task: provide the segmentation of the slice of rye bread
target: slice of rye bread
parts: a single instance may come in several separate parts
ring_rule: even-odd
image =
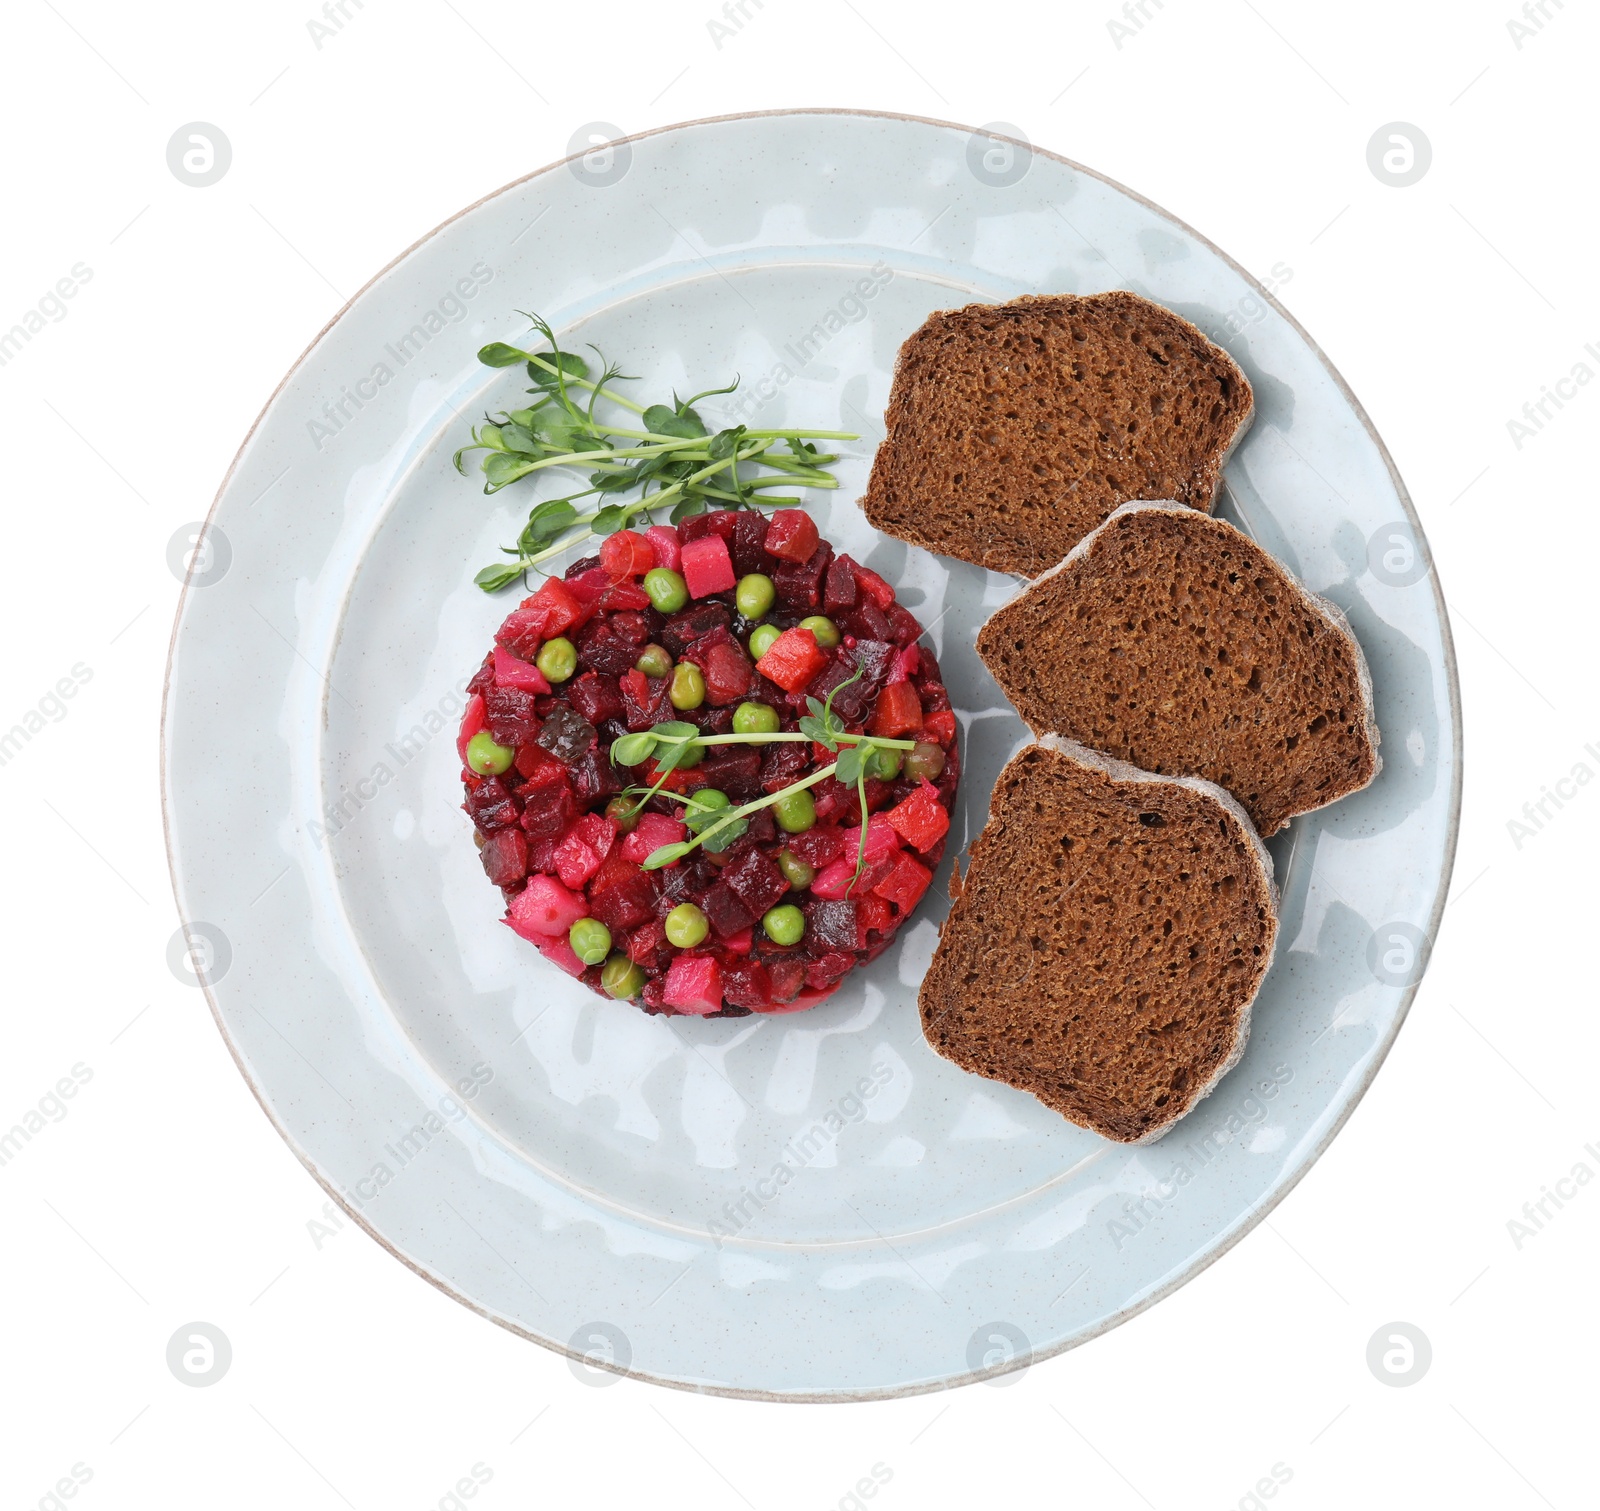
[[[1090,296],[1026,296],[1001,305],[976,304],[932,314],[901,346],[885,419],[887,435],[877,451],[862,508],[873,525],[905,540],[994,570],[1031,577],[1052,566],[1120,504],[1131,499],[1174,499],[1204,512],[1213,507],[1224,463],[1251,420],[1254,403],[1249,383],[1231,357],[1180,316],[1131,292],[1114,291]]]
[[[1360,647],[1339,608],[1305,589],[1276,561],[1231,524],[1169,502],[1124,505],[1065,558],[992,616],[977,636],[978,653],[1034,733],[1056,733],[1155,773],[1203,776],[1234,794],[1263,836],[1277,832],[1292,815],[1320,808],[1371,783],[1381,766],[1370,676]]]
[[[1158,777],[1051,736],[1015,755],[998,779],[987,825],[972,847],[968,870],[919,993],[924,1036],[939,1053],[966,1069],[1026,1091],[1070,1120],[1115,1141],[1140,1144],[1155,1139],[1210,1091],[1243,1054],[1253,1003],[1272,956],[1277,924],[1271,860],[1241,807],[1224,791],[1200,779]]]

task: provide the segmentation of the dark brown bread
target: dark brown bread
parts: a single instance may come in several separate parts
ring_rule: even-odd
[[[1181,317],[1132,293],[1115,291],[1089,296],[1029,296],[999,305],[975,304],[931,315],[901,347],[885,419],[887,435],[876,454],[863,509],[875,527],[913,543],[999,571],[1033,577],[1056,563],[1120,504],[1132,499],[1169,499],[1208,512],[1219,489],[1223,462],[1249,424],[1254,405],[1249,384],[1232,358]]]
[[[1053,738],[1014,756],[998,779],[987,826],[972,847],[969,868],[921,987],[919,1003],[925,1035],[937,1052],[970,1071],[1027,1091],[1071,1121],[1119,1142],[1150,1142],[1210,1091],[1244,1051],[1252,1004],[1270,962],[1277,928],[1270,860],[1241,809],[1227,794],[1200,780],[1155,777]]]
[[[1119,510],[1061,563],[993,615],[978,633],[978,652],[1034,733],[1054,732],[1151,772],[1202,777],[1225,788],[1243,805],[1260,834],[1272,835],[1293,815],[1319,808],[1369,784],[1380,768],[1370,680],[1359,645],[1339,609],[1301,587],[1278,563],[1233,526],[1174,504],[1131,504]]]

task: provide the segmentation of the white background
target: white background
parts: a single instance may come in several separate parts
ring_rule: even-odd
[[[1517,446],[1506,423],[1581,362],[1600,374],[1593,212],[1595,18],[1578,0],[1408,6],[1371,1],[1147,0],[1128,17],[1102,4],[947,7],[905,0],[753,0],[718,46],[711,3],[506,8],[477,0],[368,0],[316,43],[311,1],[14,0],[5,7],[0,331],[82,262],[93,274],[0,372],[6,489],[0,729],[22,719],[79,662],[93,677],[1,771],[7,934],[0,1126],[10,1126],[79,1063],[93,1076],[0,1173],[0,1493],[8,1507],[37,1507],[79,1465],[74,1507],[378,1507],[547,1505],[850,1508],[853,1484],[881,1464],[876,1506],[1252,1507],[1253,1486],[1280,1467],[1274,1507],[1592,1507],[1599,1180],[1518,1247],[1506,1224],[1581,1160],[1600,1174],[1593,934],[1600,783],[1587,786],[1520,845],[1507,824],[1580,762],[1600,774],[1600,705],[1594,672],[1595,384]],[[588,1388],[558,1358],[485,1322],[425,1284],[354,1228],[313,1238],[324,1198],[254,1105],[203,1005],[165,964],[175,919],[161,839],[155,742],[162,671],[178,587],[165,562],[169,536],[204,513],[239,441],[283,372],[348,296],[397,253],[463,205],[565,152],[576,127],[599,118],[633,131],[682,118],[783,105],[871,106],[978,124],[997,120],[1150,196],[1261,275],[1293,269],[1277,290],[1364,401],[1416,500],[1453,613],[1466,711],[1468,776],[1460,859],[1432,968],[1387,1065],[1330,1151],[1266,1224],[1179,1293],[1113,1333],[997,1387],[855,1407],[788,1407],[705,1399],[628,1382]],[[167,1338],[198,1318],[232,1339],[233,1367],[214,1387],[186,1388],[165,1365]],[[176,181],[164,153],[177,126],[217,124],[234,147],[230,171],[204,190]],[[1380,1384],[1365,1362],[1369,1337],[1399,1319],[1431,1339],[1432,1368],[1407,1389]],[[1368,171],[1368,138],[1397,119],[1422,128],[1434,158],[1420,183],[1394,189]],[[470,1501],[447,1498],[475,1464],[492,1475]]]

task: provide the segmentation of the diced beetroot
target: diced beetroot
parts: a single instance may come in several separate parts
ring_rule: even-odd
[[[699,599],[734,588],[737,581],[727,543],[720,535],[708,535],[681,546],[681,572],[691,598]]]
[[[895,853],[892,869],[887,876],[878,882],[873,890],[877,896],[894,905],[902,916],[912,911],[926,891],[932,879],[932,872],[903,850]]]
[[[736,801],[746,801],[760,795],[762,788],[760,779],[761,753],[751,747],[731,746],[713,748],[696,772],[704,779],[705,785],[723,792]]]
[[[894,589],[880,575],[868,568],[852,561],[851,568],[858,590],[863,594],[873,600],[880,609],[886,610],[895,600]]]
[[[563,634],[584,617],[584,607],[561,579],[548,578],[534,594],[524,601],[504,622],[496,636],[496,642],[522,660],[532,661],[543,641]]]
[[[576,799],[564,779],[560,784],[524,788],[524,805],[520,825],[530,838],[562,835],[577,814]]]
[[[536,939],[537,948],[544,957],[570,976],[581,977],[587,968],[572,949],[567,938]]]
[[[681,1012],[697,1015],[706,1015],[720,1011],[723,1000],[723,983],[720,967],[713,957],[678,956],[673,960],[665,980],[663,1001]]]
[[[841,613],[837,622],[845,632],[862,639],[893,640],[893,631],[889,619],[870,597],[863,596],[853,609]]]
[[[643,534],[652,547],[654,558],[652,566],[678,570],[681,562],[679,537],[676,529],[669,525],[652,525]]]
[[[831,776],[811,789],[817,817],[820,822],[833,822],[859,812],[859,800],[855,788],[840,783]]]
[[[827,613],[832,614],[853,607],[857,600],[858,590],[855,574],[855,564],[848,555],[840,555],[831,563],[824,581],[823,604]]]
[[[812,867],[820,870],[842,855],[844,847],[844,831],[837,826],[818,824],[811,829],[787,839],[787,846],[796,856]]]
[[[856,876],[859,830],[846,830],[844,852],[840,858],[818,872],[809,888],[813,896],[830,900],[840,900],[861,895],[872,890],[893,869],[895,856],[901,853],[897,850],[887,850],[867,859],[858,880]]]
[[[623,703],[623,716],[630,731],[642,731],[673,717],[670,702],[670,677],[651,679],[634,669],[624,673],[618,681]]]
[[[735,893],[750,913],[759,918],[782,899],[789,890],[787,881],[775,863],[758,848],[751,846],[742,851],[723,868],[723,880]]]
[[[764,548],[768,553],[787,561],[802,563],[808,561],[817,548],[820,537],[816,524],[802,509],[781,509],[771,515]]]
[[[545,875],[535,875],[529,879],[527,886],[510,901],[507,921],[516,932],[536,942],[542,938],[565,938],[572,924],[589,913],[589,907],[583,896],[570,890],[555,878]]]
[[[589,907],[591,914],[618,936],[630,929],[643,925],[655,915],[655,892],[650,876],[614,852],[603,864],[589,885]]]
[[[721,941],[725,949],[738,954],[749,955],[753,949],[754,941],[753,924]]]
[[[868,728],[870,734],[885,738],[898,738],[917,732],[923,725],[923,714],[919,697],[914,686],[908,681],[887,685],[879,695]]]
[[[495,686],[485,695],[484,702],[488,728],[495,742],[501,746],[513,748],[532,742],[539,730],[540,723],[535,714],[535,694],[512,686]]]
[[[569,831],[556,849],[554,860],[557,874],[564,885],[575,890],[583,888],[598,869],[602,859],[573,829]]]
[[[613,581],[641,576],[656,565],[654,549],[645,536],[631,530],[620,530],[606,537],[601,545],[600,562]]]
[[[478,829],[486,833],[515,824],[519,817],[519,806],[499,777],[490,777],[480,782],[468,792],[465,807]]]
[[[837,983],[855,964],[855,956],[853,951],[832,950],[810,962],[806,970],[806,984],[814,990],[821,992]],[[821,1000],[820,996],[814,1000]]]
[[[692,525],[692,529],[680,529],[682,542],[686,544],[692,539],[715,536],[731,545],[736,533],[740,510],[717,509],[696,517],[685,523]]]
[[[901,648],[896,656],[888,681],[892,685],[908,681],[918,670],[921,658],[921,652],[917,644],[913,643]]]
[[[950,825],[949,814],[940,802],[937,790],[924,779],[914,792],[882,817],[915,850],[926,852],[948,832]],[[878,815],[874,815],[874,822],[878,821]]]
[[[591,812],[579,817],[572,829],[603,861],[610,855],[618,832],[616,824],[602,813]]]
[[[500,686],[515,688],[534,694],[548,694],[551,690],[550,684],[537,667],[512,655],[498,645],[493,653],[493,681]]]
[[[872,813],[869,819],[866,844],[866,859],[874,861],[891,851],[900,848],[902,836],[891,823],[889,813]],[[845,847],[848,852],[859,845],[860,834],[858,829],[844,831]]]
[[[666,620],[660,632],[659,638],[664,647],[675,656],[682,656],[691,645],[718,629],[727,631],[732,623],[732,613],[723,603],[704,603],[681,611]]]
[[[738,511],[731,546],[734,569],[739,576],[766,571],[767,562],[764,546],[769,527],[767,516],[757,509]]]
[[[646,812],[641,817],[637,826],[623,841],[620,852],[624,858],[640,866],[657,849],[665,845],[683,842],[688,834],[686,825],[665,815]]]
[[[903,647],[913,643],[922,635],[922,628],[919,621],[901,605],[894,603],[883,611],[890,627],[894,644]]]
[[[763,1010],[772,1006],[772,985],[768,969],[758,961],[744,961],[723,969],[723,992],[725,1001],[732,1006]]]
[[[725,881],[718,881],[707,890],[700,903],[714,933],[722,940],[728,940],[754,925],[756,916]]]
[[[818,870],[810,886],[813,897],[835,900],[844,899],[854,877],[856,866],[856,858],[853,850],[848,858],[841,857]]]
[[[643,612],[651,607],[648,595],[637,580],[622,580],[609,587],[599,600],[599,609],[604,612],[612,612],[622,610]]]
[[[946,709],[928,714],[923,721],[923,729],[933,741],[944,746],[950,746],[955,739],[956,731],[956,719],[952,710]]]
[[[537,744],[557,759],[570,767],[587,751],[595,747],[597,732],[593,726],[565,702],[555,702],[544,720],[537,736]]]
[[[559,846],[563,837],[560,833],[548,835],[526,835],[529,875],[541,872],[548,874],[554,870],[556,850]]]
[[[951,707],[948,693],[943,684],[936,680],[923,677],[915,679],[925,714],[943,711]]]
[[[783,1004],[791,1003],[802,990],[804,985],[807,960],[803,953],[797,951],[776,955],[769,953],[763,957],[769,976],[773,1009],[782,1010]]]
[[[761,754],[760,785],[767,793],[776,793],[798,780],[805,770],[811,756],[807,746],[799,742],[780,742],[767,747]]]
[[[517,885],[526,877],[528,868],[528,846],[524,835],[516,826],[499,830],[488,837],[480,853],[480,859],[491,882],[497,886],[508,887]]]
[[[754,680],[754,669],[744,650],[735,641],[712,646],[707,652],[705,664],[703,668],[707,700],[714,706],[726,706],[742,699],[747,695]]]
[[[858,932],[856,948],[864,951],[868,946],[868,933],[881,932],[890,928],[894,921],[894,912],[887,900],[878,894],[869,894],[856,900],[856,917]]]
[[[492,650],[467,684],[466,693],[469,698],[474,695],[482,695],[495,684],[494,666],[496,653]]]
[[[872,675],[875,665],[887,665],[888,657],[878,658],[874,651],[863,656],[863,648],[876,648],[880,642],[862,641],[833,657],[806,689],[807,695],[824,701],[834,693],[833,708],[845,725],[858,725],[864,721],[882,677]],[[857,678],[858,669],[864,674]]]
[[[474,694],[468,698],[457,740],[458,755],[462,765],[466,766],[466,748],[472,736],[481,731],[486,725],[485,701],[481,695]]]
[[[803,564],[785,560],[772,575],[778,608],[801,614],[814,613],[820,604],[822,583],[832,561],[832,548],[827,542],[822,542]]]
[[[563,692],[576,710],[592,724],[598,725],[608,719],[622,716],[624,705],[616,677],[594,672],[587,672],[572,681]]]
[[[633,668],[649,634],[648,622],[642,613],[625,611],[599,617],[582,630],[575,641],[580,666],[615,676]]]
[[[796,627],[782,632],[756,664],[760,673],[790,693],[795,693],[806,687],[827,663],[828,657],[820,648],[813,633],[807,629]]]
[[[667,943],[664,924],[659,918],[650,918],[636,927],[628,937],[627,952],[629,959],[639,964],[652,963]]]
[[[570,567],[564,580],[566,588],[575,601],[592,614],[599,604],[601,598],[612,584],[611,575],[594,558],[593,565],[585,566],[577,562]]]
[[[566,784],[566,766],[536,743],[524,746],[518,750],[513,767],[524,779],[527,786],[538,787]]]

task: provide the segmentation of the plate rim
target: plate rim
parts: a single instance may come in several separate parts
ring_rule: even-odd
[[[791,1392],[689,1382],[601,1360],[495,1314],[406,1255],[373,1226],[322,1174],[276,1115],[233,1040],[207,977],[197,978],[214,1023],[240,1075],[272,1127],[310,1175],[346,1215],[392,1257],[457,1303],[509,1332],[590,1369],[694,1394],[795,1405],[822,1405],[898,1399],[957,1388],[1023,1370],[1088,1343],[1155,1306],[1208,1269],[1266,1220],[1317,1164],[1363,1100],[1390,1053],[1427,970],[1402,992],[1385,1038],[1375,1046],[1365,1072],[1335,1120],[1295,1172],[1207,1250],[1167,1281],[1071,1338],[986,1368],[926,1381],[874,1389]],[[849,107],[782,107],[691,118],[616,137],[613,146],[695,127],[781,117],[835,116],[908,122],[1006,142],[1102,182],[1192,236],[1244,280],[1305,343],[1350,406],[1382,460],[1410,527],[1425,551],[1442,647],[1453,761],[1440,881],[1426,929],[1430,954],[1437,944],[1458,848],[1464,776],[1463,715],[1453,632],[1436,562],[1417,510],[1386,443],[1343,375],[1299,320],[1236,259],[1177,215],[1105,173],[1027,140],[990,129],[921,114]],[[552,161],[489,191],[429,229],[371,275],[322,326],[280,378],[244,435],[215,492],[202,526],[209,528],[250,444],[286,386],[338,322],[386,275],[448,227],[498,197],[582,158],[588,148]],[[171,814],[168,726],[177,643],[197,564],[191,559],[175,609],[162,680],[158,757],[163,844],[181,932],[193,924],[184,908]]]

